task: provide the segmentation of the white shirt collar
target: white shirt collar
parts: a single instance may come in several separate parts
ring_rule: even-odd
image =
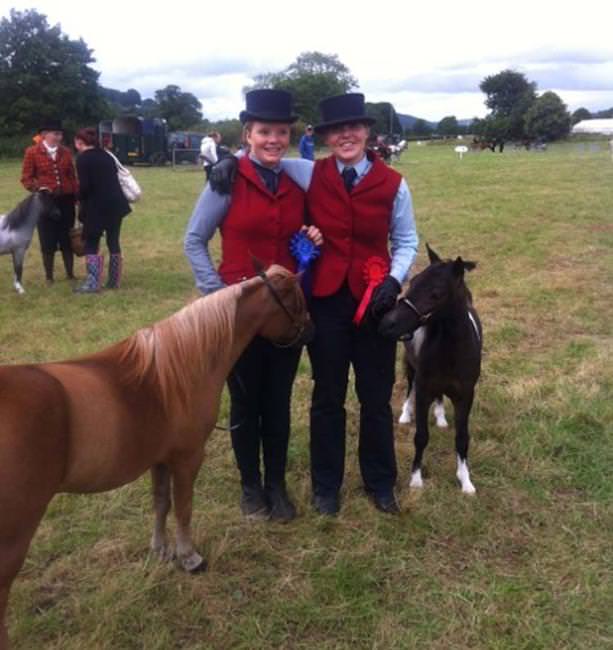
[[[42,143],[47,151],[52,156],[56,154],[58,150],[58,146],[52,147],[47,144],[43,139]]]

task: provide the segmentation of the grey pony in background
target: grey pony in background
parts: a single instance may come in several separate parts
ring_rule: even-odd
[[[8,214],[0,214],[0,255],[12,254],[14,273],[14,287],[18,294],[25,293],[22,283],[23,263],[26,252],[30,245],[34,230],[41,216],[52,210],[54,205],[51,193],[45,190],[39,190],[22,201]]]

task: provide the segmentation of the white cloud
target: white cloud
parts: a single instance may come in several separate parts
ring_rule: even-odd
[[[270,0],[261,7],[245,0],[195,4],[182,0],[160,6],[109,0],[95,9],[80,0],[37,0],[37,10],[48,15],[50,24],[61,23],[63,31],[73,38],[82,37],[94,52],[102,84],[124,90],[134,86],[145,97],[171,83],[201,98],[206,117],[236,117],[243,106],[242,88],[255,73],[283,69],[303,51],[314,50],[337,54],[360,82],[360,86],[370,101],[392,101],[399,111],[434,120],[450,114],[463,118],[486,114],[478,84],[483,77],[509,67],[522,71],[543,90],[556,90],[572,109],[583,104],[592,110],[613,107],[613,52],[610,35],[613,13],[609,0],[586,0],[569,11],[553,0],[516,0],[503,17],[491,0],[467,0],[461,3],[412,3],[390,0],[379,5],[313,0],[297,9],[283,0]],[[31,7],[31,0],[12,0],[12,6],[22,10]]]

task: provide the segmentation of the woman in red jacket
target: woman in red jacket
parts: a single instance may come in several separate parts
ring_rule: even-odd
[[[38,232],[47,284],[51,284],[54,280],[53,271],[55,251],[59,248],[62,253],[66,274],[69,279],[73,279],[74,258],[70,243],[69,231],[73,227],[75,219],[75,197],[78,191],[78,185],[71,150],[61,144],[63,137],[63,130],[60,121],[47,121],[39,131],[41,138],[40,142],[26,149],[22,170],[21,183],[29,191],[34,192],[42,188],[48,188],[53,195],[56,209],[43,216],[38,224]]]
[[[196,204],[185,236],[185,250],[193,270],[197,287],[206,294],[253,276],[252,255],[268,264],[277,263],[295,272],[296,264],[290,253],[290,239],[303,228],[316,245],[323,243],[318,229],[304,227],[305,193],[280,169],[279,162],[289,147],[291,125],[297,118],[292,113],[292,96],[285,91],[262,89],[246,93],[246,109],[239,114],[250,151],[238,164],[236,179],[231,195],[221,195],[207,187]],[[290,409],[291,391],[301,352],[299,348],[280,349],[264,339],[256,338],[236,363],[228,382],[231,398],[232,443],[242,482],[241,511],[249,518],[270,518],[280,521],[290,521],[297,512],[286,491],[285,474],[290,427]],[[221,233],[222,259],[218,270],[213,266],[208,250],[208,243],[219,227]],[[260,453],[264,464],[263,481],[260,466]]]

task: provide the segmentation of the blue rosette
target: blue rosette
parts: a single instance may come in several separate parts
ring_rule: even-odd
[[[292,236],[290,243],[290,251],[292,255],[296,260],[298,265],[298,272],[303,272],[307,270],[310,265],[320,254],[320,250],[306,234],[305,232],[300,231]]]
[[[303,273],[301,285],[305,294],[308,298],[311,293],[311,283],[310,264],[320,255],[320,250],[307,235],[305,231],[299,231],[293,235],[290,241],[290,252],[297,262],[299,273]]]

